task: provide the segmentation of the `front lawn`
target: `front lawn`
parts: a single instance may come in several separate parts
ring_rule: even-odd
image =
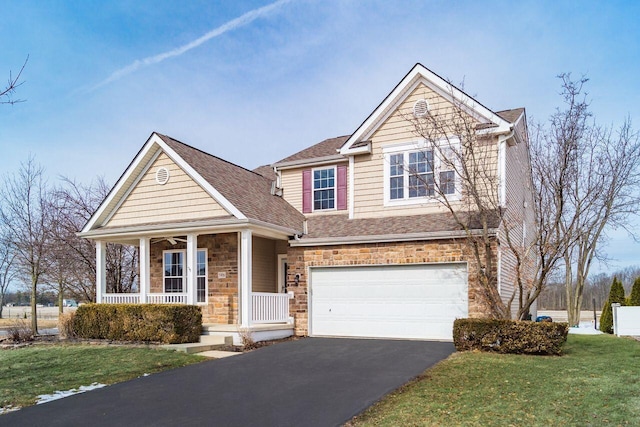
[[[24,348],[0,351],[0,408],[11,406],[24,406],[34,404],[38,395],[50,394],[56,391],[63,391],[94,383],[111,384],[135,378],[147,373],[153,373],[202,361],[206,358],[166,350],[125,346],[87,345],[37,345]]]
[[[602,335],[591,336],[569,335],[563,356],[533,356],[501,355],[475,352],[456,353],[430,370],[421,378],[392,394],[349,423],[353,426],[381,425],[388,426],[522,426],[571,426],[640,425],[640,342],[631,339]]]

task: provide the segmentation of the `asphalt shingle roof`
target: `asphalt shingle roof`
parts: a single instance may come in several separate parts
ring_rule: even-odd
[[[326,139],[318,143],[300,151],[277,162],[274,164],[286,163],[295,161],[319,158],[338,154],[337,150],[340,149],[349,137],[349,135],[342,136]]]
[[[187,145],[166,135],[158,134],[161,139],[179,155],[234,206],[248,218],[299,231],[303,229],[304,216],[282,198],[271,194],[271,180],[261,175]]]
[[[307,224],[308,234],[303,238],[336,238],[362,236],[370,236],[421,233],[433,233],[453,231],[463,231],[462,227],[456,222],[451,214],[447,212],[435,214],[353,219],[349,219],[347,215],[333,215],[311,216],[307,218]],[[468,218],[465,220],[469,229],[479,229],[480,225],[477,219]],[[499,215],[492,215],[489,224],[489,228],[497,228],[499,224]]]

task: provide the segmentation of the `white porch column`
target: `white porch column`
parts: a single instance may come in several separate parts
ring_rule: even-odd
[[[187,269],[186,273],[187,277],[187,304],[196,304],[197,300],[197,234],[188,234],[187,237],[186,262]]]
[[[106,242],[102,241],[96,241],[96,303],[102,303],[102,296],[106,291]]]
[[[150,238],[146,237],[141,237],[139,240],[139,285],[140,303],[145,304],[147,301],[147,295],[150,289]]]
[[[246,229],[241,231],[240,236],[240,273],[239,288],[240,310],[240,315],[241,327],[246,328],[251,326],[252,301],[252,230]]]

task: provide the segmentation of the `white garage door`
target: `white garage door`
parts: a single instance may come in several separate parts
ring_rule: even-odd
[[[440,339],[451,340],[453,320],[468,316],[468,292],[466,264],[436,264],[432,265],[403,265],[315,268],[311,268],[311,295],[310,334],[316,336],[339,336],[385,338]]]

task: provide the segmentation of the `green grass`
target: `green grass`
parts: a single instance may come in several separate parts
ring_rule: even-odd
[[[166,350],[125,346],[81,345],[40,345],[12,350],[0,350],[0,407],[14,406],[25,406],[34,404],[38,395],[67,390],[96,382],[106,384],[111,384],[135,378],[146,373],[153,373],[202,361],[204,358]]]
[[[640,425],[640,343],[631,339],[623,339],[605,335],[591,336],[569,335],[563,356],[533,356],[503,355],[473,352],[456,354],[427,371],[421,378],[385,398],[354,420],[348,425],[359,426],[379,425],[384,426],[571,426]]]

